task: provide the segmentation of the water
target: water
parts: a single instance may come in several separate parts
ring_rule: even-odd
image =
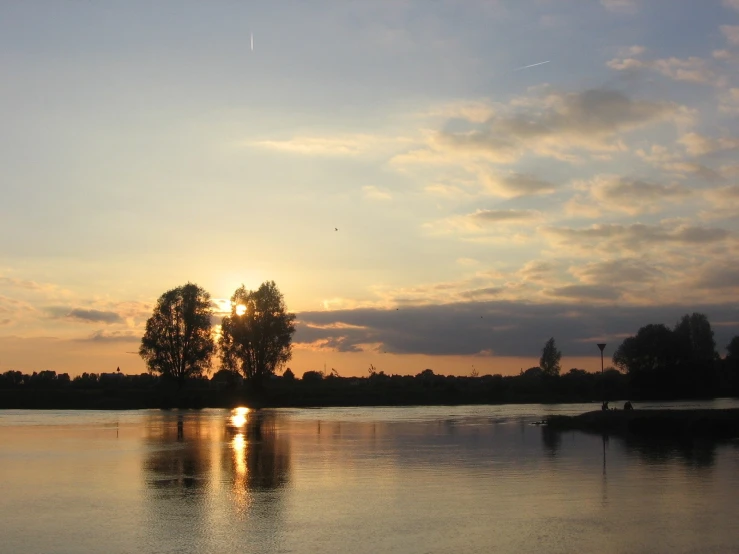
[[[558,433],[530,424],[550,413],[579,413],[594,408],[590,405],[564,405],[266,410],[244,414],[222,410],[110,412],[0,411],[0,552],[86,553],[285,552],[444,552],[736,552],[739,548],[739,497],[739,443],[644,443],[572,432]],[[711,407],[739,407],[735,400],[710,402]],[[672,406],[707,407],[704,402]]]

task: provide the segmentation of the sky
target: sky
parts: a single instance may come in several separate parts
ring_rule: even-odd
[[[146,367],[135,351],[156,299],[168,289],[193,281],[208,291],[220,311],[238,286],[253,288],[274,279],[298,321],[291,366],[294,372],[334,367],[341,375],[366,375],[370,364],[387,373],[515,373],[537,364],[542,346],[552,336],[563,353],[562,367],[601,370],[597,342],[607,343],[605,365],[622,340],[650,322],[672,325],[685,313],[705,312],[714,327],[719,353],[739,330],[739,73],[739,0],[519,0],[163,1],[38,0],[0,3],[0,348],[0,370],[141,373]]]

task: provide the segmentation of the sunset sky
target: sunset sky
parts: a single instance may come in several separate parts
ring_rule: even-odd
[[[606,363],[621,340],[649,322],[673,325],[684,312],[703,311],[713,324],[720,353],[739,328],[739,0],[400,0],[172,2],[58,0],[0,3],[0,371],[145,371],[136,352],[146,319],[160,293],[190,281],[207,289],[220,307],[241,283],[251,288],[274,279],[299,322],[291,368],[296,372],[335,367],[341,375],[365,375],[370,363],[389,373],[417,373],[427,367],[441,373],[516,373],[536,363],[545,341],[553,336],[564,355],[563,368],[601,369],[596,342],[607,342]]]

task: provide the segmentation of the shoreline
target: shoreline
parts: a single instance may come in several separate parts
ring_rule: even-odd
[[[739,408],[726,408],[724,409],[648,409],[593,411],[575,416],[557,415],[548,416],[544,421],[550,429],[558,431],[576,430],[590,433],[629,436],[665,438],[709,438],[730,439],[739,437]]]

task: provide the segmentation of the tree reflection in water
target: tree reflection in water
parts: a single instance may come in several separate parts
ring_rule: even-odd
[[[237,408],[232,414],[227,428],[230,439],[228,443],[230,450],[230,456],[224,456],[224,461],[231,460],[224,469],[232,474],[232,490],[236,504],[242,510],[248,508],[255,493],[278,489],[288,484],[290,467],[289,442],[277,433],[276,414],[270,411],[247,411]],[[264,499],[269,500],[271,496],[265,494]]]
[[[145,440],[149,451],[143,465],[147,487],[155,489],[168,489],[189,495],[209,486],[219,486],[228,482],[232,483],[231,492],[240,511],[249,506],[254,492],[281,488],[289,482],[290,452],[288,439],[277,432],[276,413],[268,411],[250,411],[239,407],[227,416],[225,426],[223,418],[198,412],[189,412],[172,417],[168,414],[152,416],[147,424]]]
[[[664,464],[675,460],[679,460],[686,465],[697,468],[710,468],[715,464],[716,450],[719,445],[726,442],[714,439],[685,437],[681,438],[665,438],[645,437],[629,435],[613,435],[624,446],[627,452],[634,454],[647,464]],[[571,433],[579,431],[563,431],[550,428],[545,425],[541,427],[541,439],[545,452],[552,456],[557,454],[561,446],[561,434],[567,432]],[[605,449],[609,436],[603,434],[604,453],[603,451],[605,469]]]
[[[541,426],[542,436],[542,442],[545,452],[552,457],[556,456],[561,446],[561,432],[550,428],[546,425]]]
[[[277,414],[269,411],[249,411],[241,409],[230,412],[216,411],[169,413],[153,413],[147,422],[145,433],[146,454],[143,465],[145,486],[152,493],[147,495],[147,521],[151,528],[151,534],[172,545],[172,551],[214,551],[213,545],[236,530],[249,535],[262,553],[280,550],[280,531],[284,525],[285,497],[290,478],[290,446],[287,434],[281,433]]]
[[[150,450],[144,462],[144,468],[148,486],[157,489],[171,489],[186,494],[193,489],[201,489],[205,486],[211,463],[208,445],[211,435],[210,430],[199,414],[186,416],[178,415],[176,419],[168,417],[151,417],[145,428],[145,440]]]

